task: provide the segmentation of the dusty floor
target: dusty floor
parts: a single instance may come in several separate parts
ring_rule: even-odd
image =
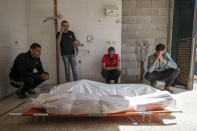
[[[132,117],[105,118],[48,118],[43,122],[42,120],[38,120],[38,124],[35,123],[32,117],[11,116],[5,115],[0,118],[0,131],[24,131],[29,130],[35,131],[39,130],[44,131],[57,131],[61,130],[76,131],[133,131],[131,130],[140,131],[147,131],[145,130],[160,131],[197,131],[197,80],[194,84],[194,91],[189,91],[182,89],[176,89],[176,96],[178,99],[180,109],[183,110],[183,113],[174,114],[166,116],[154,117],[152,119],[151,124],[147,123],[147,117],[145,124],[141,124],[142,120],[141,117],[136,116]],[[2,113],[26,100],[28,102],[11,112],[20,112],[25,111],[30,108],[30,104],[31,98],[36,96],[23,100],[18,99],[14,93],[12,95],[0,101],[0,113]]]

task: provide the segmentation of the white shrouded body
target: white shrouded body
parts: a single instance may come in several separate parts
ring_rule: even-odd
[[[164,108],[175,102],[175,100],[171,94],[165,91],[160,91],[148,85],[144,84],[108,84],[87,80],[82,80],[74,82],[59,85],[51,89],[50,93],[42,94],[37,98],[33,99],[32,106],[38,108],[46,108],[47,113],[60,114],[100,114],[115,113],[125,111],[129,109],[133,109],[135,111],[147,111]]]

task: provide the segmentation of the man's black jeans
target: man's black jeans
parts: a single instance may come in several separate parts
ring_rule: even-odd
[[[108,70],[103,70],[101,73],[102,75],[105,79],[108,84],[110,80],[115,80],[115,83],[117,83],[121,73],[122,72],[118,70],[114,70],[106,71]]]
[[[180,69],[179,68],[175,69],[172,68],[168,69],[161,71],[154,71],[151,73],[147,72],[145,75],[145,79],[152,83],[153,85],[153,81],[154,82],[158,80],[163,80],[161,81],[165,80],[166,81],[166,85],[164,86],[170,86],[174,81],[179,74],[180,73]]]
[[[41,76],[37,73],[33,73],[35,74],[31,77],[21,78],[20,80],[14,81],[16,80],[11,80],[11,85],[15,86],[16,87],[17,87],[15,83],[20,82],[24,83],[22,84],[23,86],[20,92],[22,94],[23,94],[30,89],[33,89],[37,86],[43,82],[45,81],[40,77]]]

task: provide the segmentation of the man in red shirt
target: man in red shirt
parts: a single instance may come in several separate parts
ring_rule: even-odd
[[[101,73],[104,78],[105,78],[106,82],[106,83],[110,83],[110,80],[114,80],[114,84],[117,84],[121,73],[120,68],[120,59],[118,55],[119,54],[115,54],[115,49],[112,47],[111,46],[108,50],[108,54],[105,54],[102,59],[102,71]]]

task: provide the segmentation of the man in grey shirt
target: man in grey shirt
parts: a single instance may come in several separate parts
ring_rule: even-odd
[[[56,36],[58,46],[59,44],[60,46],[61,54],[63,61],[65,69],[66,81],[69,82],[71,81],[70,76],[70,65],[71,65],[73,76],[74,81],[77,81],[78,79],[77,68],[77,64],[76,57],[78,53],[78,43],[75,36],[73,32],[69,30],[69,25],[68,21],[65,21],[65,20],[61,22],[61,28],[60,32],[58,32]],[[76,48],[76,53],[75,51]]]
[[[154,87],[156,85],[156,81],[159,80],[160,80],[164,81],[165,79],[166,85],[165,83],[164,89],[170,92],[170,93],[174,93],[174,91],[168,87],[174,82],[174,81],[180,72],[180,70],[181,69],[177,68],[177,65],[170,56],[165,50],[165,45],[161,44],[158,44],[155,49],[156,51],[157,52],[148,57],[147,72],[145,75],[145,79],[146,79],[152,83],[150,84]]]

